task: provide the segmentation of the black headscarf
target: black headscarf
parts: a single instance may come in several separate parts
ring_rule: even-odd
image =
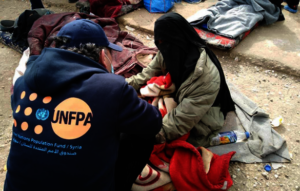
[[[221,81],[220,90],[213,106],[220,106],[225,118],[228,111],[234,111],[234,103],[231,97],[225,78],[222,68],[220,63],[213,52],[208,48],[203,40],[199,36],[191,25],[180,15],[176,13],[169,13],[160,17],[155,23],[154,34],[155,39],[155,43],[162,55],[166,65],[167,69],[170,73],[172,81],[174,82],[177,90],[180,86],[189,76],[195,69],[198,60],[200,56],[199,48],[204,48],[206,52],[219,71]]]

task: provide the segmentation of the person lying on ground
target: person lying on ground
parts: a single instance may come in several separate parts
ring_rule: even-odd
[[[80,0],[76,3],[76,7],[79,11],[83,13],[89,14],[91,13],[100,17],[106,17],[115,18],[137,9],[143,6],[143,1],[141,0],[121,0],[123,1],[117,0]]]
[[[234,110],[234,104],[231,98],[220,63],[212,51],[208,48],[188,22],[180,15],[176,13],[168,13],[158,19],[155,23],[154,33],[155,43],[159,50],[159,52],[150,64],[140,73],[125,80],[138,91],[150,79],[154,76],[166,75],[169,71],[172,81],[175,85],[176,89],[174,96],[178,106],[163,117],[163,124],[160,132],[156,137],[158,143],[174,140],[190,132],[190,135],[187,141],[196,146],[208,146],[210,138],[216,135],[218,131],[222,128],[227,112]]]
[[[106,191],[117,190],[130,190],[133,183],[148,161],[155,142],[155,135],[159,132],[162,122],[161,114],[157,108],[138,98],[135,90],[125,82],[124,78],[113,74],[111,49],[122,52],[122,48],[109,42],[101,26],[89,20],[84,19],[73,21],[63,26],[55,38],[57,48],[44,48],[40,56],[30,56],[25,74],[16,80],[11,98],[14,122],[13,127],[11,146],[7,162],[7,173],[3,191],[21,191],[25,190],[36,191],[65,191],[102,190]]]

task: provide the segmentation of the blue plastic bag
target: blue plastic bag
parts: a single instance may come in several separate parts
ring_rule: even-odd
[[[151,13],[162,13],[162,12],[164,13],[169,11],[174,5],[174,0],[144,0],[144,5],[147,10]]]

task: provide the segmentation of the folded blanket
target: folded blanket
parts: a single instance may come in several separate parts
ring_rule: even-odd
[[[218,2],[213,6],[207,9],[203,9],[199,11],[194,15],[187,19],[191,24],[193,26],[198,26],[203,23],[207,23],[208,30],[209,30],[217,34],[231,38],[235,38],[254,27],[257,22],[261,21],[262,24],[271,24],[277,21],[279,17],[280,13],[280,9],[269,1],[261,0],[223,0]]]

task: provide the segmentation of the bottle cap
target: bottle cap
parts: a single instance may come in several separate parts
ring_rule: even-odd
[[[268,172],[270,172],[272,168],[270,168],[272,167],[268,164],[264,166],[264,169]]]
[[[245,133],[247,140],[250,136],[250,133],[246,131]]]

